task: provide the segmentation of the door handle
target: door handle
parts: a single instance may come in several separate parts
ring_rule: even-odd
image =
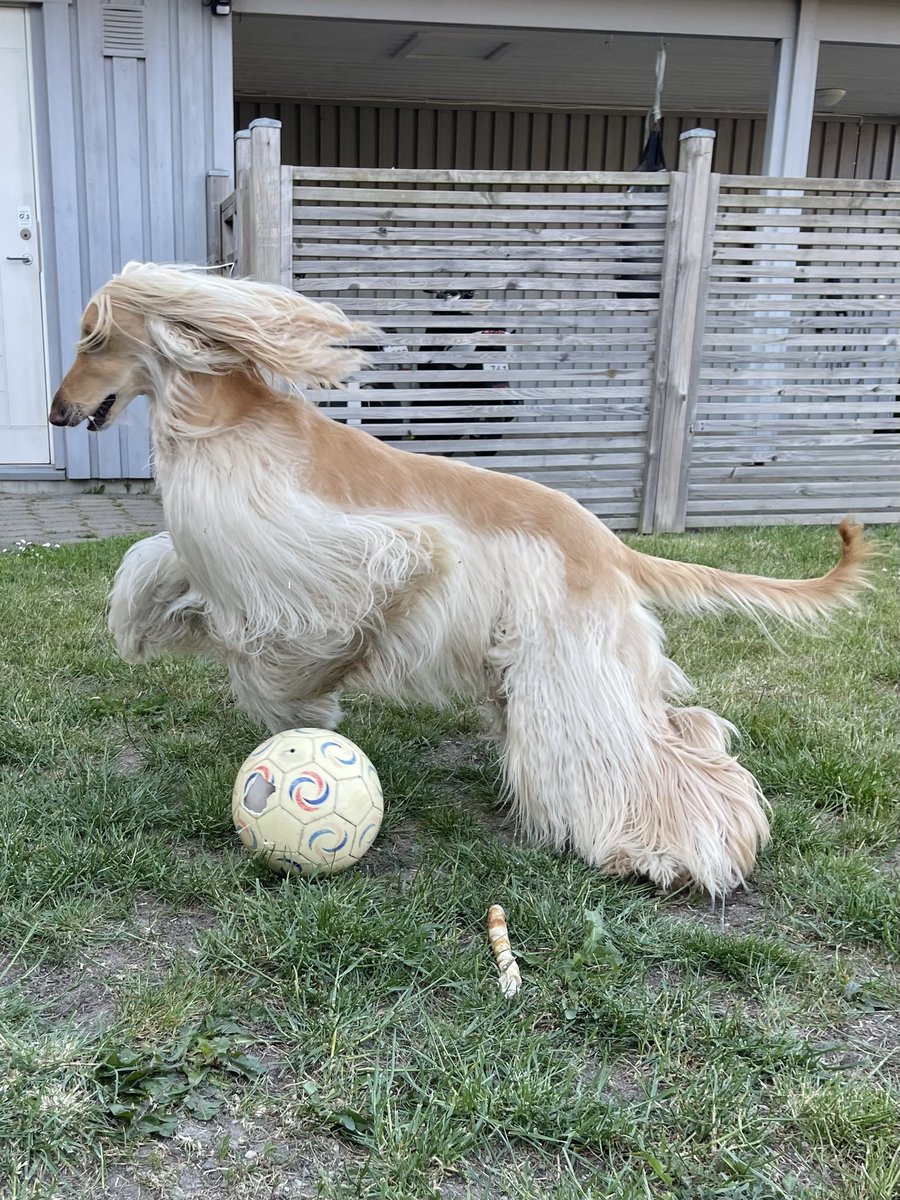
[[[26,265],[30,265],[33,261],[33,257],[29,254],[26,254],[18,256],[6,256],[8,261],[18,261],[23,263]]]

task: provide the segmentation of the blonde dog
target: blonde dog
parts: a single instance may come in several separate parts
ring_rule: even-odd
[[[689,880],[716,894],[743,882],[768,834],[764,800],[755,779],[728,753],[731,725],[708,709],[674,706],[690,689],[680,669],[664,655],[662,632],[648,605],[694,611],[730,608],[802,623],[851,602],[864,581],[861,527],[843,522],[841,562],[820,579],[781,581],[651,557],[631,549],[571,498],[527,480],[386,446],[360,430],[328,420],[295,387],[336,384],[360,367],[362,357],[343,343],[372,335],[335,309],[278,287],[225,279],[192,269],[130,263],[95,295],[85,311],[78,352],[52,403],[52,423],[105,428],[137,394],[148,394],[159,488],[169,532],[136,544],[124,557],[111,593],[110,627],[123,657],[136,662],[170,650],[212,655],[227,665],[237,703],[274,731],[297,725],[336,726],[342,688],[435,703],[460,695],[481,704],[499,738],[509,794],[526,833],[556,848],[570,847],[604,873],[644,875],[664,886]]]

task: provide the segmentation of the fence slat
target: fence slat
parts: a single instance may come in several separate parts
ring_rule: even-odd
[[[207,212],[207,265],[218,265],[224,261],[223,231],[221,215],[223,203],[231,191],[229,171],[217,169],[207,171],[206,184]]]

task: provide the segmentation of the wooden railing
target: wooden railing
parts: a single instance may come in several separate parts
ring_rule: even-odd
[[[711,174],[713,134],[695,129],[683,135],[677,172],[653,174],[282,167],[279,123],[264,118],[236,136],[235,192],[220,174],[209,177],[210,261],[330,301],[382,330],[369,350],[373,366],[343,391],[324,394],[326,410],[408,450],[441,453],[528,476],[567,491],[614,526],[651,531],[719,524],[830,520],[851,509],[871,520],[894,520],[900,507],[900,284],[900,184],[877,181],[781,180]]]

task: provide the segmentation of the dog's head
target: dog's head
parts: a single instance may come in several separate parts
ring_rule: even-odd
[[[136,396],[144,393],[161,400],[165,381],[174,372],[202,375],[224,375],[237,371],[259,378],[281,377],[295,384],[335,386],[362,365],[365,356],[340,344],[351,338],[373,336],[369,328],[352,323],[337,307],[308,299],[285,287],[224,278],[199,269],[130,263],[95,294],[84,313],[76,356],[53,400],[49,420],[57,426],[77,425],[85,419],[94,431],[108,426]]]
[[[112,422],[133,398],[147,390],[149,383],[145,362],[149,341],[144,319],[135,311],[112,304],[107,296],[100,292],[86,308],[82,317],[80,338],[73,361],[53,399],[49,417],[51,423],[58,426],[75,426],[86,420],[91,430],[98,431]]]

